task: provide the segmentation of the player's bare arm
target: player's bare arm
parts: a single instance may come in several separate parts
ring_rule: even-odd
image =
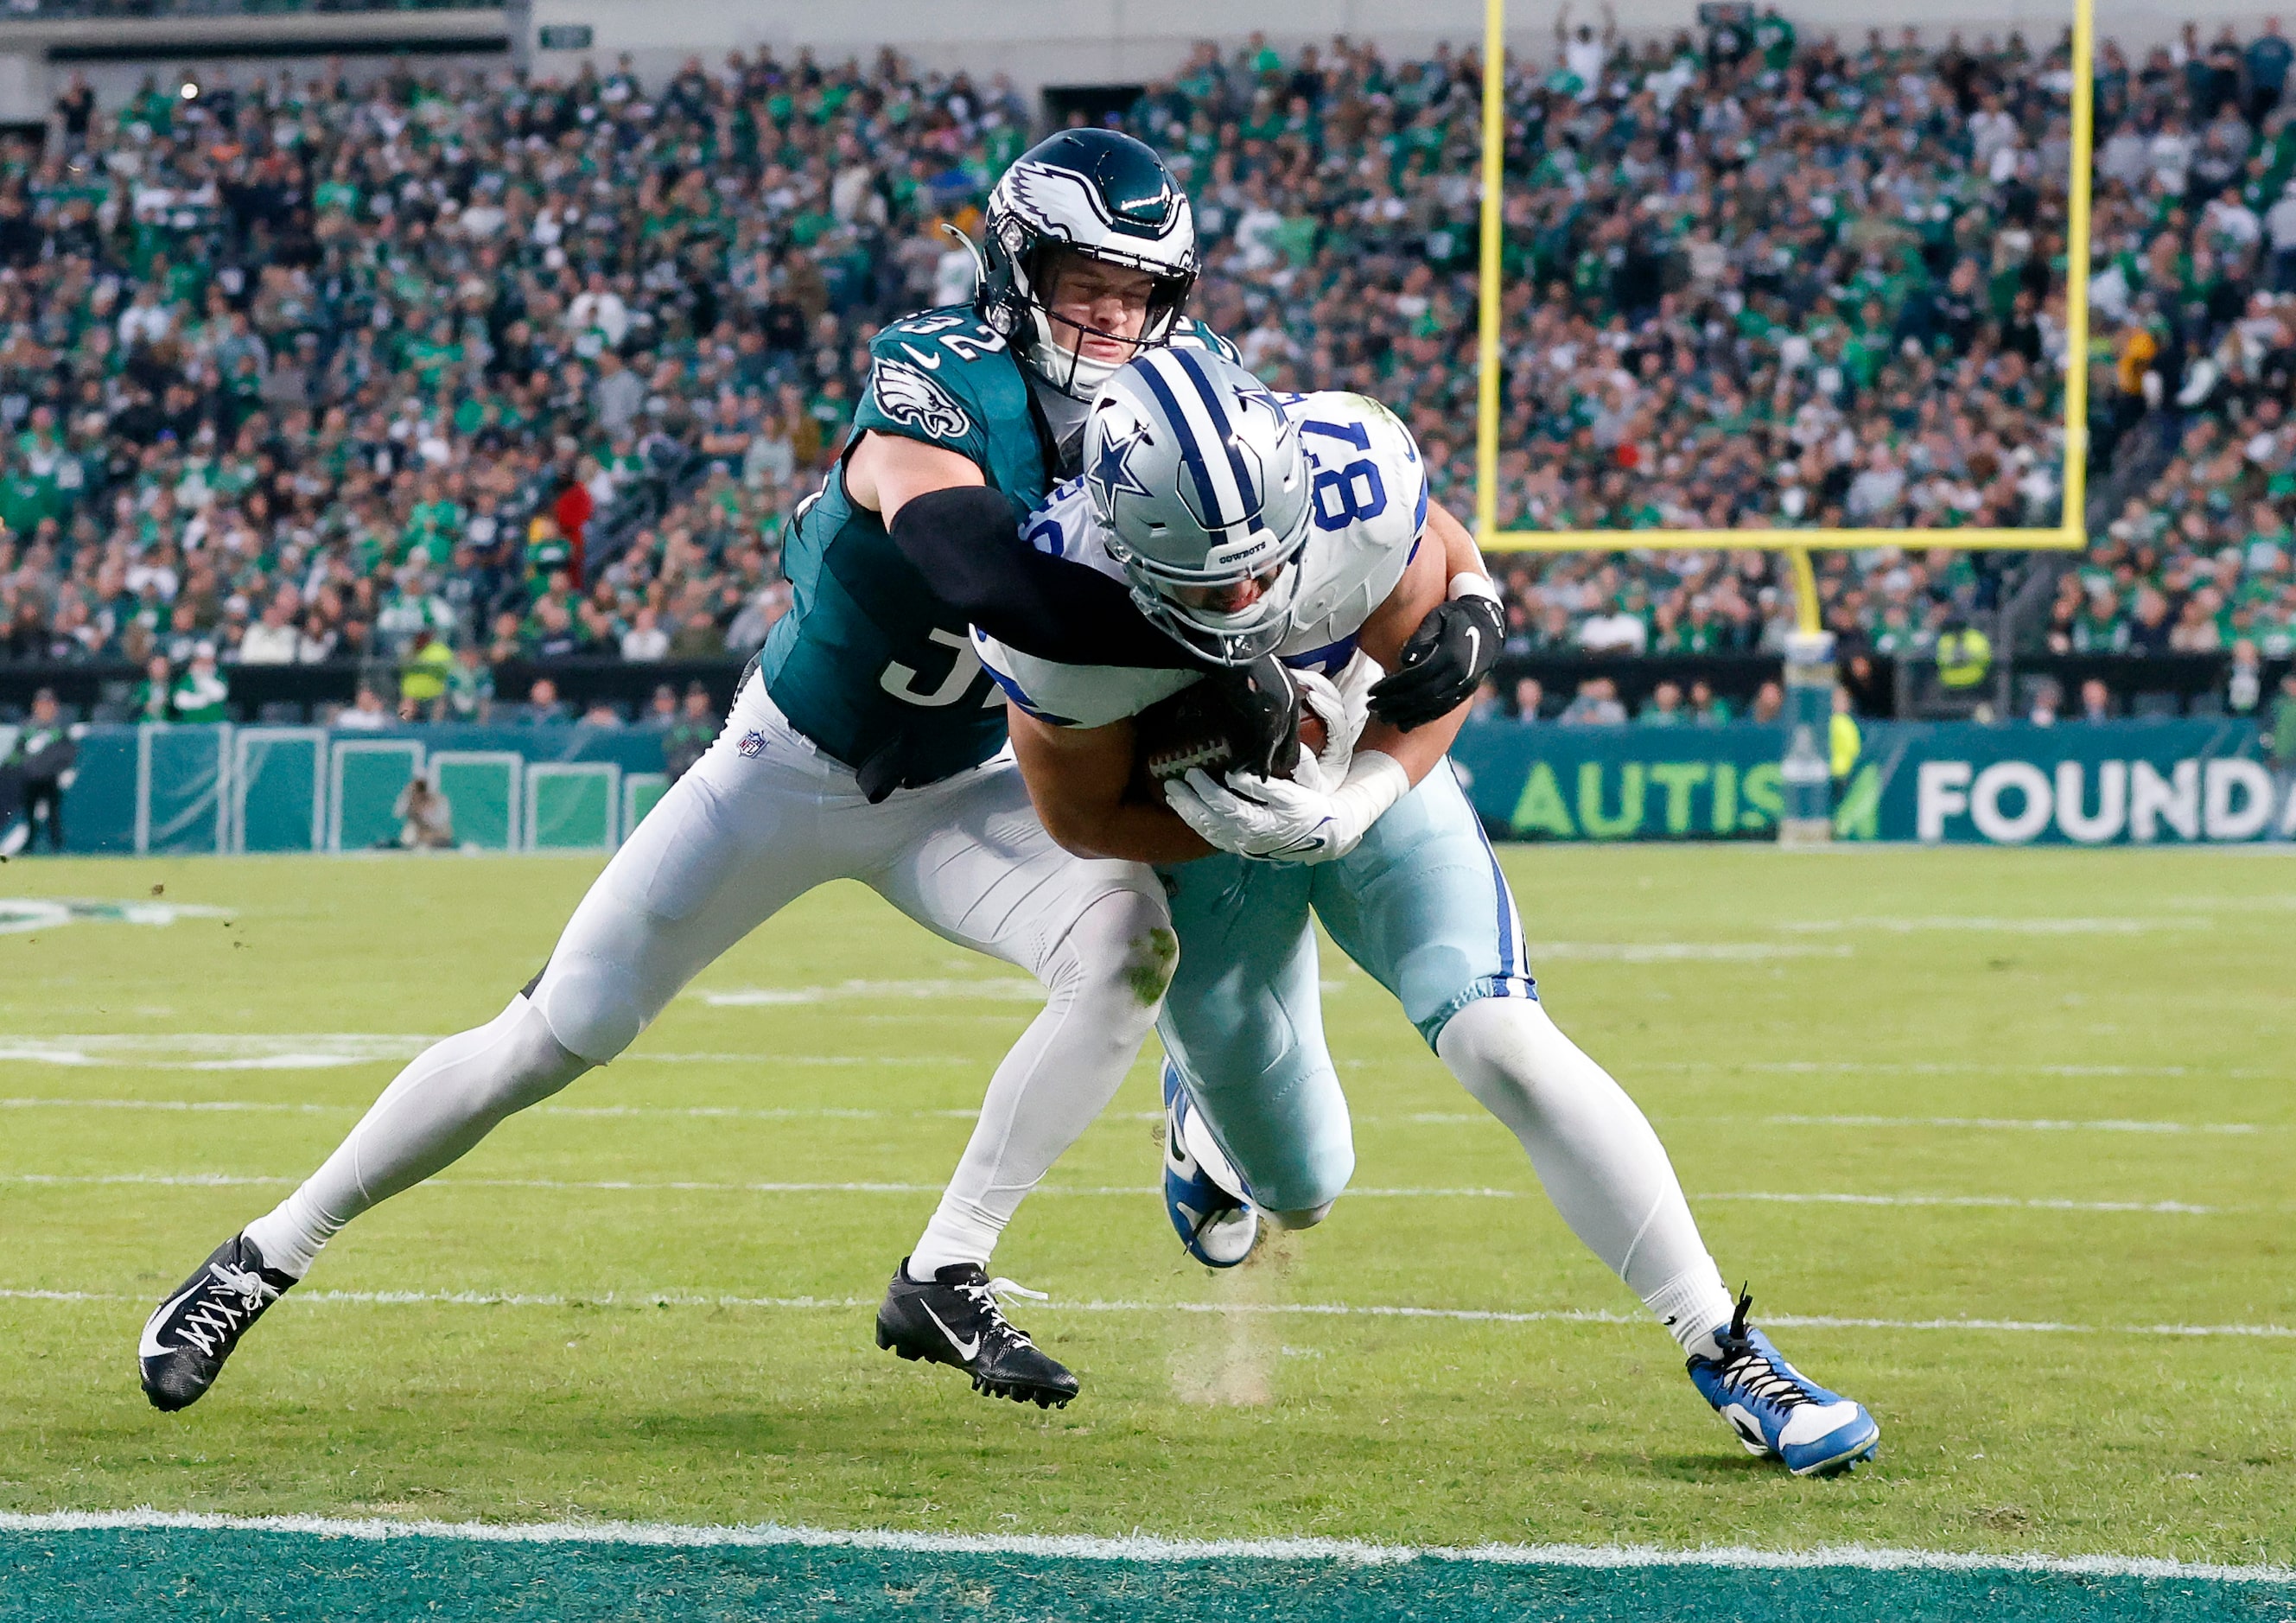
[[[1442,541],[1447,590],[1400,646],[1397,659],[1380,661],[1390,674],[1375,685],[1369,695],[1371,712],[1382,720],[1406,730],[1427,725],[1471,699],[1498,660],[1506,633],[1504,609],[1471,533],[1439,504],[1431,503],[1425,535]]]
[[[847,460],[843,472],[847,493],[856,505],[878,513],[890,530],[907,503],[935,491],[985,485],[980,465],[959,452],[901,435],[867,430]]]
[[[1168,864],[1191,861],[1214,849],[1165,806],[1132,798],[1136,729],[1129,717],[1089,729],[1063,727],[1038,719],[1014,704],[1007,715],[1014,752],[1039,819],[1056,842],[1077,857]]]
[[[1445,602],[1452,577],[1455,538],[1480,563],[1471,537],[1440,505],[1430,501],[1427,528],[1400,580],[1378,609],[1365,621],[1359,635],[1359,647],[1386,671],[1400,668],[1405,643],[1431,611]],[[1356,746],[1358,754],[1375,750],[1397,760],[1414,787],[1445,757],[1464,718],[1467,706],[1463,701],[1436,720],[1406,731],[1373,714]],[[1440,547],[1426,543],[1441,540]]]

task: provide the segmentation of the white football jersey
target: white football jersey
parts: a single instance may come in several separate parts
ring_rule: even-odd
[[[1361,627],[1395,589],[1425,529],[1428,499],[1425,471],[1409,430],[1385,406],[1360,394],[1329,391],[1275,397],[1298,426],[1312,485],[1312,529],[1298,566],[1303,570],[1291,631],[1276,652],[1288,666],[1333,675],[1353,657]],[[979,658],[1014,704],[1056,725],[1100,726],[1137,713],[1201,679],[1199,670],[1062,665],[1014,650],[974,628],[972,635]],[[1038,550],[1081,562],[1122,582],[1127,576],[1108,552],[1081,478],[1055,488],[1026,522],[1023,534]]]

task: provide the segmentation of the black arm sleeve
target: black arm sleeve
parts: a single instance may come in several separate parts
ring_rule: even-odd
[[[982,486],[959,486],[929,492],[903,504],[888,532],[898,548],[939,596],[991,637],[1029,655],[1062,663],[1197,668],[1200,663],[1138,613],[1125,586],[1086,565],[1037,552],[1021,537],[1015,507],[1007,496]]]

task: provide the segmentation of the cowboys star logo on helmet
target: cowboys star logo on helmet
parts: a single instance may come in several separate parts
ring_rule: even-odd
[[[1128,466],[1133,449],[1148,435],[1147,424],[1136,422],[1128,431],[1111,422],[1105,430],[1106,436],[1086,477],[1097,505],[1103,511],[1112,511],[1119,496],[1128,495],[1146,497],[1152,494]]]
[[[873,368],[871,387],[879,408],[888,416],[939,439],[959,439],[972,430],[972,421],[963,408],[924,371],[881,356]]]

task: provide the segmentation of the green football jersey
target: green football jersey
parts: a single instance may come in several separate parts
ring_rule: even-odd
[[[855,504],[845,491],[842,461],[792,518],[783,554],[793,602],[769,635],[759,661],[769,696],[792,725],[828,754],[857,770],[875,762],[871,776],[907,787],[933,783],[980,765],[1002,749],[1006,736],[1003,696],[972,652],[967,624],[897,548],[879,515]],[[899,435],[957,452],[980,466],[988,485],[1012,499],[1016,527],[1061,475],[1051,431],[1032,400],[1028,378],[1006,341],[967,306],[922,312],[887,327],[871,342],[872,374],[854,415],[853,439],[865,430]],[[1183,319],[1173,340],[1234,352],[1198,324]]]

